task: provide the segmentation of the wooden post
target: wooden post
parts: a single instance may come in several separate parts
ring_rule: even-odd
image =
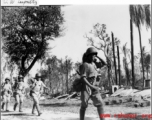
[[[115,48],[114,41],[114,37],[113,33],[111,33],[112,37],[112,41],[113,51],[113,56],[114,60],[115,72],[116,82],[115,80],[116,84],[117,85],[118,85],[117,74],[117,68],[115,55]]]
[[[117,46],[117,50],[118,60],[118,66],[119,78],[119,87],[121,84],[121,79],[120,81],[121,76],[121,72],[120,63],[120,59],[119,50],[119,46]]]

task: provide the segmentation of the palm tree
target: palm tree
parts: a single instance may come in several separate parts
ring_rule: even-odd
[[[151,58],[150,54],[147,54],[144,59],[144,66],[147,72],[147,80],[148,78],[148,74],[150,71],[150,56]]]
[[[143,53],[143,62],[144,70],[146,70],[147,74],[147,80],[148,78],[148,74],[150,70],[149,71],[150,67],[150,57],[151,57],[149,53],[146,52],[145,47],[145,45],[142,49]],[[141,62],[141,57],[140,59],[140,64]]]
[[[135,79],[134,66],[134,46],[133,42],[134,44],[133,39],[133,29],[132,20],[130,18],[130,30],[131,44],[131,58],[132,72],[132,88],[134,88]]]
[[[130,17],[132,21],[136,26],[138,28],[139,36],[140,47],[141,53],[141,59],[143,74],[143,83],[144,85],[144,80],[145,76],[144,73],[143,58],[142,44],[141,39],[141,25],[144,25],[145,23],[146,27],[146,28],[150,28],[151,20],[150,15],[151,17],[150,12],[150,5],[130,5],[129,7],[130,13]]]
[[[123,60],[123,65],[125,72],[127,81],[127,85],[131,84],[130,83],[130,75],[128,65],[127,59],[127,55],[129,51],[126,46],[127,44],[126,42],[122,49],[124,55]]]

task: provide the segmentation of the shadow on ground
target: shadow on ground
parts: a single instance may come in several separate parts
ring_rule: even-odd
[[[85,120],[99,120],[99,118],[87,117],[85,117]],[[79,118],[65,118],[67,119],[62,119],[65,120],[79,120]]]
[[[63,103],[51,103],[47,104],[40,104],[41,106],[46,107],[60,107],[71,106],[71,104]],[[76,104],[73,106],[80,106],[80,104]]]
[[[15,111],[1,111],[1,113],[6,113],[13,112]]]
[[[6,114],[1,114],[1,116],[33,116],[33,115],[25,113],[10,113]]]

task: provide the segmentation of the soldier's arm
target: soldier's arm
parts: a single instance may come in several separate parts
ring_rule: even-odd
[[[101,68],[105,66],[106,65],[108,64],[102,59],[98,56],[95,56],[101,61],[99,62],[95,62],[97,61],[93,62],[96,64],[97,68]]]
[[[22,92],[25,93],[26,86],[24,82],[23,84],[23,87]]]
[[[47,87],[46,86],[42,81],[42,86],[46,89],[50,89]]]
[[[82,77],[82,79],[86,85],[87,85],[92,89],[96,89],[96,86],[91,85],[86,78],[87,77]]]

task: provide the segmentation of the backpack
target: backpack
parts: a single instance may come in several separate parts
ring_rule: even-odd
[[[83,86],[83,82],[80,75],[78,71],[77,72],[79,76],[77,76],[75,80],[73,82],[72,86],[74,91],[76,92],[80,92],[82,90]]]

